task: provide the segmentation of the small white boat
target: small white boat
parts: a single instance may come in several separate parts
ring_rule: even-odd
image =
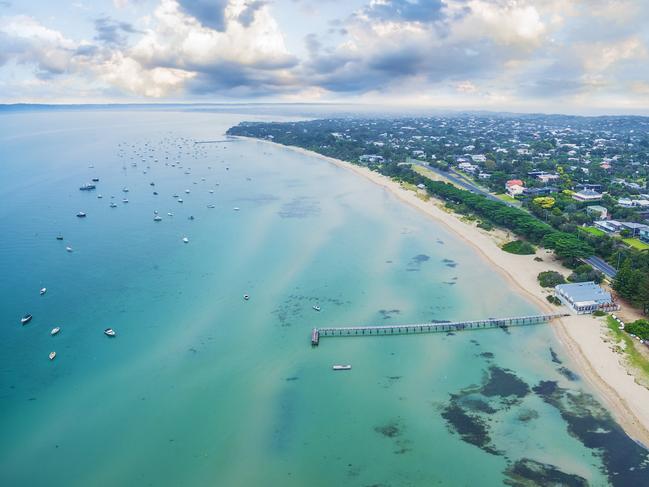
[[[234,211],[238,211],[241,209],[238,207],[234,207],[233,209]]]
[[[117,206],[117,204],[113,202],[111,202],[110,207],[112,208],[116,208]]]
[[[178,203],[183,203],[183,199],[182,198],[178,198]]]
[[[157,215],[152,219],[156,222],[158,222],[162,220],[162,218],[158,215]]]
[[[56,356],[57,355],[55,351],[49,353],[49,360],[54,360],[54,359]]]
[[[211,204],[207,205],[207,209],[208,208],[212,209],[216,207],[215,206],[214,204]]]
[[[104,197],[100,194],[98,195],[97,196],[98,199],[102,199]]]
[[[72,247],[68,246],[66,247],[66,251],[70,253],[74,251],[73,250]]]
[[[123,198],[122,202],[124,203],[128,203],[130,201],[126,198]]]
[[[124,188],[121,190],[125,193],[128,193],[129,191],[129,189],[128,188]]]
[[[76,216],[80,218],[83,218],[87,216],[85,212],[79,211],[81,212],[78,212]]]
[[[188,243],[189,241],[190,240],[186,237],[183,237],[182,240],[184,243]]]
[[[214,190],[209,190],[209,193],[212,194],[214,193]]]
[[[312,307],[314,310],[319,312],[320,310],[321,312],[321,309],[319,305],[313,305]]]
[[[30,314],[25,314],[21,319],[21,324],[24,325],[31,321],[32,319],[32,315]]]
[[[189,194],[190,192],[189,188],[188,190],[187,188],[185,191],[186,194]]]
[[[51,334],[52,336],[56,335],[60,332],[61,328],[57,326],[51,330]]]
[[[40,293],[41,297],[43,295],[47,292],[47,288],[44,287],[40,289]]]
[[[104,334],[110,337],[114,337],[116,336],[116,332],[111,328],[108,328],[104,330]]]
[[[350,365],[333,365],[332,368],[334,371],[347,370],[351,370],[352,366]]]
[[[243,297],[243,299],[247,301],[248,299],[249,301],[250,297],[248,294],[244,294]]]

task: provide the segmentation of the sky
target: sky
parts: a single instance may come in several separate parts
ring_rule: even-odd
[[[0,0],[0,103],[229,102],[328,102],[391,106],[577,113],[649,113],[649,0],[141,0]]]

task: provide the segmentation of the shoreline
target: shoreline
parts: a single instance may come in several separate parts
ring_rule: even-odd
[[[550,325],[557,339],[576,366],[581,377],[589,383],[612,413],[614,418],[631,438],[649,447],[649,390],[636,382],[633,376],[621,362],[621,356],[612,349],[607,336],[608,330],[602,320],[589,315],[573,315],[555,321]],[[566,270],[557,262],[552,253],[537,250],[535,255],[515,255],[502,251],[495,240],[494,235],[460,219],[457,215],[447,212],[435,204],[441,201],[431,196],[430,201],[425,201],[393,180],[369,169],[298,147],[285,145],[262,139],[237,136],[240,138],[277,146],[326,161],[336,166],[350,171],[380,186],[398,199],[440,223],[471,247],[518,292],[545,312],[556,312],[557,308],[549,304],[545,298],[548,292],[539,286],[536,277],[538,273],[547,270],[555,270],[564,274]],[[543,262],[533,261],[535,256],[543,258]]]

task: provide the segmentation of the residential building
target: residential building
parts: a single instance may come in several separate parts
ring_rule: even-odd
[[[644,242],[649,243],[649,226],[646,226],[648,227],[639,230],[639,232],[638,237]]]
[[[514,196],[522,194],[525,190],[523,181],[518,179],[508,180],[506,183],[506,190],[509,195],[513,197]]]
[[[555,287],[555,293],[558,298],[574,312],[578,314],[587,314],[598,310],[609,311],[618,310],[619,306],[614,301],[610,293],[593,282],[582,282],[578,283],[560,284]]]
[[[615,220],[602,220],[600,221],[595,221],[594,224],[595,227],[605,232],[610,234],[614,233],[618,233],[622,228],[621,223]]]
[[[573,199],[583,202],[598,201],[602,199],[602,195],[599,193],[591,189],[584,189],[580,191],[573,194]]]

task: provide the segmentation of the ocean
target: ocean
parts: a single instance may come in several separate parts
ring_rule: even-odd
[[[577,374],[548,325],[447,334],[369,337],[322,338],[319,348],[309,346],[312,327],[476,319],[539,313],[460,239],[376,185],[323,160],[254,140],[227,139],[224,131],[243,120],[284,119],[282,114],[227,113],[216,110],[115,109],[0,111],[0,343],[0,484],[4,486],[293,486],[548,485],[649,485],[646,451],[627,437]],[[331,365],[352,364],[351,371],[332,372]],[[78,190],[96,177],[96,191]],[[21,327],[20,316],[31,312],[34,320]],[[118,333],[114,339],[103,334],[109,326]],[[49,335],[54,325],[62,327],[58,336]]]

